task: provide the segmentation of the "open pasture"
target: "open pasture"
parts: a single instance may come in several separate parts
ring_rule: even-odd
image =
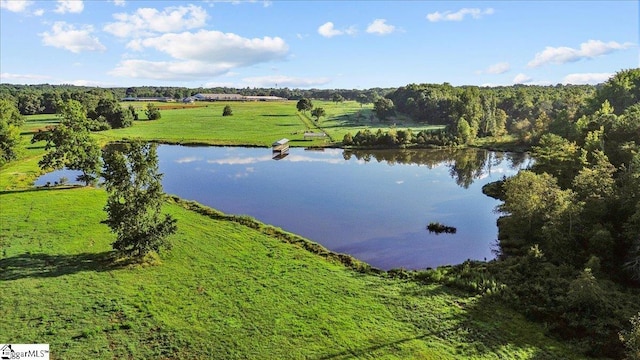
[[[382,121],[375,116],[372,105],[362,106],[354,101],[335,103],[327,101],[312,100],[314,107],[323,107],[327,113],[317,123],[309,113],[301,113],[296,110],[296,100],[277,102],[197,102],[193,104],[167,103],[153,103],[161,109],[162,118],[155,121],[147,121],[144,112],[146,104],[134,103],[140,118],[131,128],[108,130],[95,134],[107,141],[125,138],[137,138],[168,143],[190,144],[262,146],[270,146],[273,141],[283,138],[291,139],[291,146],[330,146],[339,143],[347,132],[354,134],[359,130],[368,128],[375,132],[379,127],[384,131],[390,128],[405,129],[410,128],[415,132],[425,129],[434,129],[442,127],[415,122],[403,117]],[[327,138],[304,139],[304,135],[306,131],[327,133]],[[232,106],[233,116],[221,116],[226,105]]]
[[[106,195],[103,190],[88,188],[54,188],[0,192],[2,207],[0,273],[0,317],[0,335],[17,343],[49,343],[55,358],[129,359],[172,358],[204,359],[249,358],[292,358],[339,359],[354,358],[422,359],[572,358],[572,350],[542,335],[542,327],[527,323],[523,317],[492,302],[438,285],[425,285],[382,276],[361,274],[255,229],[221,218],[212,218],[183,207],[181,203],[168,202],[165,209],[178,219],[179,232],[171,238],[174,247],[154,265],[131,265],[114,263],[110,246],[113,236],[103,223]]]

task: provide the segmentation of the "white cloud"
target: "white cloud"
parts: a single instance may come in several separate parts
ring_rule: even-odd
[[[44,15],[45,12],[44,9],[38,9],[33,12],[34,17],[35,16],[40,16]]]
[[[521,84],[530,83],[532,80],[532,78],[522,73],[518,73],[513,80],[513,83],[516,84]]]
[[[508,72],[510,69],[510,64],[507,62],[501,62],[492,65],[485,69],[484,70],[476,71],[477,74],[502,74]]]
[[[318,33],[323,36],[329,38],[340,35],[344,34],[344,32],[336,29],[334,28],[334,24],[331,22],[326,22],[325,24],[321,25],[318,29]]]
[[[380,35],[384,35],[392,33],[396,30],[395,26],[386,24],[386,19],[376,19],[370,24],[369,24],[366,30],[367,33],[371,33]]]
[[[272,1],[266,0],[204,0],[205,3],[210,3],[211,5],[209,6],[213,6],[216,3],[230,3],[233,5],[240,5],[246,3],[262,3],[263,7],[270,7],[273,3]]]
[[[463,8],[455,12],[450,11],[446,11],[442,13],[438,12],[430,13],[425,17],[431,22],[446,21],[461,21],[468,15],[475,19],[479,19],[485,15],[490,15],[494,13],[494,9],[488,8],[483,10],[476,8]]]
[[[271,76],[251,77],[243,78],[242,80],[246,85],[244,86],[266,87],[270,87],[277,83],[279,87],[289,87],[293,88],[317,86],[326,84],[330,82],[330,79],[326,78],[301,78],[279,75],[277,76]]]
[[[152,61],[132,59],[121,61],[116,68],[109,72],[110,75],[115,76],[161,80],[201,80],[202,78],[218,76],[231,70],[234,66],[230,64],[211,64],[199,61]]]
[[[119,6],[121,7],[126,5],[126,0],[111,0],[114,4],[115,6]]]
[[[245,66],[284,58],[288,51],[288,46],[284,40],[278,37],[247,38],[231,33],[224,33],[217,31],[200,30],[196,33],[185,32],[177,34],[166,34],[156,37],[133,41],[128,46],[135,49],[152,48],[165,53],[176,59],[198,61],[210,64],[225,64],[230,67]]]
[[[292,162],[316,162],[332,164],[341,164],[345,163],[343,158],[328,157],[329,158],[318,158],[295,154],[291,154],[287,157],[287,161]]]
[[[67,84],[71,84],[77,86],[98,87],[110,87],[114,86],[114,84],[101,81],[88,80],[84,80],[80,79],[82,80],[65,81],[60,83]]]
[[[562,82],[564,84],[573,84],[577,85],[586,84],[593,84],[593,85],[605,82],[615,74],[612,73],[576,73],[565,76]]]
[[[33,4],[33,1],[29,0],[0,0],[0,7],[1,9],[5,9],[12,12],[23,12],[27,10],[29,6]]]
[[[0,83],[41,83],[50,81],[51,77],[46,75],[28,74],[0,73]]]
[[[253,164],[261,162],[265,162],[272,161],[272,157],[270,155],[266,155],[261,157],[233,157],[221,159],[211,160],[205,161],[210,164],[227,165],[244,165]]]
[[[204,160],[200,157],[186,157],[175,160],[175,162],[181,164],[186,163],[190,163]]]
[[[568,47],[547,47],[542,51],[536,54],[533,60],[528,63],[528,67],[537,67],[548,63],[561,64],[578,61],[584,59],[590,59],[619,50],[623,50],[632,47],[634,44],[628,42],[623,44],[612,41],[606,43],[599,40],[590,40],[581,44],[579,49],[576,49]]]
[[[84,4],[82,0],[57,0],[57,6],[54,12],[63,14],[66,13],[81,13],[84,8]]]
[[[203,27],[206,23],[208,16],[207,11],[198,6],[192,5],[186,6],[168,7],[161,11],[153,8],[139,8],[133,14],[121,13],[114,14],[113,16],[117,21],[104,26],[103,30],[119,37],[136,37],[142,35],[150,35],[156,33],[163,33],[174,32]]]
[[[357,29],[355,26],[351,26],[348,28],[343,30],[339,30],[335,28],[333,22],[327,22],[319,27],[317,31],[321,35],[328,38],[341,35],[354,35],[357,33]]]
[[[93,31],[93,27],[89,25],[85,25],[78,29],[76,29],[74,25],[68,24],[65,22],[55,22],[52,27],[50,32],[44,32],[40,34],[43,44],[47,46],[51,46],[68,50],[74,53],[79,53],[85,51],[103,51],[107,48],[101,43],[97,37],[92,36]]]

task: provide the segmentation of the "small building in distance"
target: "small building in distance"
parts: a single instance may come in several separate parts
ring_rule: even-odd
[[[194,98],[198,101],[244,101],[244,96],[237,94],[212,94],[208,93],[204,94],[203,93],[199,93],[192,96]]]
[[[146,102],[172,102],[176,100],[170,97],[137,97],[127,96],[129,97],[122,98],[121,101],[125,101]]]
[[[248,101],[284,101],[288,99],[276,96],[245,96],[245,100]]]
[[[216,94],[202,93],[198,93],[191,97],[198,101],[284,101],[288,99],[275,96],[245,96],[238,94]]]

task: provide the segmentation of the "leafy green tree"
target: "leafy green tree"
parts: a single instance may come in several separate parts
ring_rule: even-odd
[[[42,99],[41,103],[42,107],[42,113],[49,114],[56,114],[57,104],[63,101],[62,94],[58,91],[49,91],[51,92],[46,92],[42,94]]]
[[[506,113],[503,109],[496,109],[495,113],[495,117],[494,128],[489,130],[493,136],[501,136],[505,134],[506,132],[506,126],[508,117]]]
[[[537,173],[547,173],[553,175],[557,180],[561,187],[565,188],[569,187],[573,179],[583,166],[583,154],[581,150],[575,143],[554,134],[546,134],[541,137],[538,146],[533,147],[533,151],[536,161],[532,169]]]
[[[15,104],[11,101],[7,99],[0,99],[0,118],[4,120],[7,124],[19,127],[19,126],[23,125],[24,121],[24,117],[20,114],[19,110]]]
[[[311,100],[307,98],[303,98],[298,101],[296,106],[297,110],[302,112],[305,113],[306,111],[310,111],[313,107]]]
[[[18,95],[18,108],[21,114],[26,115],[32,115],[41,113],[45,109],[41,104],[41,99],[39,95],[33,92],[27,92]]]
[[[125,128],[133,125],[133,115],[131,109],[123,109],[119,102],[115,99],[101,98],[98,103],[95,109],[88,112],[88,117],[95,120],[103,119],[113,128]]]
[[[605,101],[608,101],[612,106],[616,114],[621,114],[627,107],[640,102],[640,68],[624,70],[617,73],[600,87],[592,101],[593,110]]]
[[[223,110],[223,116],[232,116],[233,114],[232,110],[230,106],[231,105],[226,105]]]
[[[139,120],[139,116],[137,112],[135,107],[133,105],[129,105],[128,108],[128,110],[131,114],[132,118],[134,121],[138,121]]]
[[[356,97],[356,101],[362,106],[371,102],[369,98],[366,94],[363,93],[359,93]]]
[[[311,111],[311,115],[315,118],[315,122],[318,122],[321,117],[326,115],[326,112],[324,108],[320,107],[316,107]]]
[[[345,101],[344,97],[341,94],[337,93],[333,93],[331,97],[331,101],[337,104]]]
[[[120,149],[116,147],[104,149],[103,155],[105,163],[103,175],[106,189],[109,195],[105,209],[107,213],[107,218],[105,222],[118,237],[113,244],[113,248],[127,255],[141,258],[151,251],[158,252],[162,249],[171,248],[167,237],[177,231],[176,220],[166,213],[162,218],[161,210],[165,197],[161,183],[162,174],[158,173],[158,159],[155,144],[145,144],[141,142],[123,144]]]
[[[87,118],[84,107],[77,100],[70,100],[60,104],[59,111],[60,122],[57,126],[48,128],[47,131],[40,131],[35,134],[31,142],[46,141],[45,150],[48,151],[39,162],[41,169],[60,169],[64,167],[69,169],[82,171],[82,175],[78,176],[77,180],[82,181],[88,186],[99,176],[101,165],[100,148],[96,140],[90,136],[89,127],[91,123]]]
[[[472,131],[471,127],[467,121],[463,118],[460,118],[457,125],[456,132],[459,139],[460,143],[464,144],[468,144],[472,139]]]
[[[0,101],[0,166],[2,166],[8,162],[17,159],[21,141],[20,130],[19,126],[23,123],[23,119],[15,105],[10,101],[2,98]]]
[[[539,244],[542,251],[555,259],[559,258],[567,262],[569,257],[576,256],[570,252],[575,252],[572,236],[576,215],[579,210],[579,204],[574,204],[575,194],[570,190],[563,190],[558,186],[555,178],[547,173],[537,174],[530,171],[520,171],[517,175],[507,180],[503,185],[505,196],[504,203],[498,206],[498,210],[509,216],[501,219],[500,235],[502,246],[503,252],[517,254],[521,254],[534,244]]]
[[[344,145],[348,146],[353,145],[354,141],[352,134],[349,131],[348,133],[344,135],[343,140],[343,145]]]
[[[568,305],[575,310],[580,311],[584,314],[597,315],[602,312],[606,298],[606,294],[599,284],[592,272],[592,269],[586,267],[570,284],[567,299]]]
[[[380,98],[374,102],[374,110],[376,115],[379,119],[384,120],[391,116],[395,114],[395,108],[394,104],[392,100],[387,98]]]
[[[594,159],[592,165],[582,168],[573,180],[573,184],[572,188],[576,191],[580,198],[585,200],[590,199],[606,199],[611,198],[614,194],[615,180],[613,176],[616,170],[614,166],[609,161],[603,151],[597,150],[592,155]]]
[[[161,114],[159,108],[152,103],[147,103],[147,108],[145,112],[146,115],[149,120],[157,120],[161,118]]]
[[[619,336],[625,347],[626,351],[627,359],[632,360],[640,360],[640,311],[635,316],[631,317],[630,321],[631,325],[631,330],[622,331]]]
[[[520,143],[526,144],[530,144],[532,138],[532,134],[531,130],[532,126],[531,122],[526,118],[516,122],[512,125],[510,130],[513,134],[517,136]]]

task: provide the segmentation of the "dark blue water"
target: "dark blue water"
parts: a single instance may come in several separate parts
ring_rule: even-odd
[[[513,174],[520,168],[529,165],[529,159],[518,155],[475,150],[453,151],[430,150],[358,152],[352,153],[337,149],[312,151],[295,148],[282,160],[273,160],[271,150],[262,148],[216,147],[191,147],[160,145],[158,151],[165,192],[202,203],[227,213],[249,215],[262,221],[301,235],[334,251],[347,253],[382,269],[399,268],[415,269],[460,263],[468,259],[481,260],[493,258],[492,248],[496,245],[497,232],[495,207],[499,202],[482,194],[481,187],[485,184]],[[433,220],[458,229],[455,234],[431,234],[426,229],[426,225]],[[61,175],[52,173],[40,179],[37,184],[57,181]],[[67,174],[72,180],[76,175]]]

